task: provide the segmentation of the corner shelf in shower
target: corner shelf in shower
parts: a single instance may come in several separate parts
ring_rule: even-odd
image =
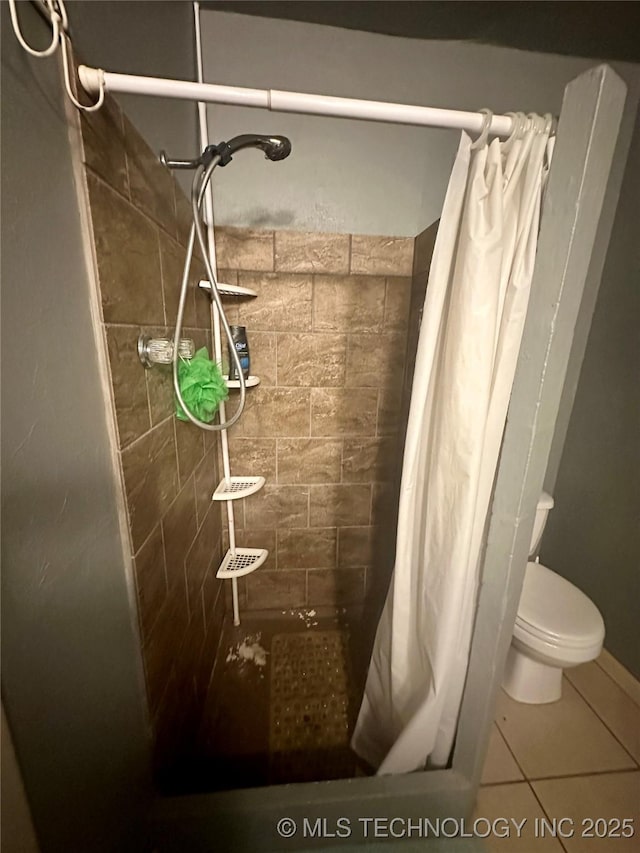
[[[221,296],[246,297],[257,297],[257,292],[249,288],[241,286],[218,282],[218,289]],[[201,280],[199,283],[199,287],[204,290],[211,291],[211,283],[207,280]]]
[[[245,379],[245,387],[248,388],[254,387],[260,384],[260,378],[252,375]],[[223,378],[229,389],[240,389],[240,384],[239,380],[230,380],[227,375],[224,375]]]
[[[249,476],[236,476],[222,480],[215,490],[212,496],[212,500],[219,501],[238,500],[249,496],[259,491],[265,485],[265,478],[260,476],[251,477]]]
[[[228,550],[217,572],[216,577],[220,579],[230,579],[240,577],[251,573],[264,563],[268,556],[268,550],[263,549],[241,548],[236,548],[234,553],[230,550]]]

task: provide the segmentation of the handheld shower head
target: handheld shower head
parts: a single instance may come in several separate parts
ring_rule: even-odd
[[[272,161],[284,160],[291,152],[291,142],[286,136],[271,136],[252,134],[243,134],[232,138],[226,142],[208,146],[204,153],[203,158],[212,157],[216,155],[220,156],[219,165],[224,166],[228,164],[237,151],[247,148],[258,148],[264,152],[266,158]]]

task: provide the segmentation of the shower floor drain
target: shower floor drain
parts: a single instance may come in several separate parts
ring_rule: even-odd
[[[273,637],[271,649],[270,732],[270,783],[332,779],[353,776],[354,759],[349,747],[353,707],[348,661],[348,637],[344,631],[328,631],[280,634]]]

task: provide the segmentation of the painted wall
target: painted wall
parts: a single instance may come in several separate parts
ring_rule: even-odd
[[[191,80],[195,79],[195,53],[192,3],[161,0],[157,2],[122,0],[75,0],[68,8],[74,45],[79,56],[86,64],[113,72]],[[126,95],[118,95],[116,99],[155,152],[165,149],[171,156],[184,157],[196,156],[196,106],[191,102]],[[190,175],[178,173],[178,179],[185,190],[190,189]]]
[[[228,225],[394,235],[414,237],[439,217],[458,139],[458,132],[280,113],[234,107],[213,106],[209,108],[211,140],[215,142],[243,132],[275,132],[290,135],[294,146],[291,158],[274,168],[257,153],[243,153],[241,162],[216,174],[216,222]],[[497,112],[514,110],[559,112],[565,84],[594,61],[457,42],[426,42],[301,23],[209,11],[202,12],[205,80],[229,85],[290,90],[473,110],[487,105]]]
[[[638,571],[640,499],[638,484],[640,419],[638,320],[640,316],[640,225],[640,123],[637,119],[601,285],[554,488],[556,506],[550,516],[541,549],[541,559],[586,592],[596,602],[604,617],[607,633],[605,647],[636,676],[640,678],[640,646],[638,642],[640,575]]]
[[[55,60],[31,60],[17,44],[10,26],[7,4],[2,4],[2,360],[3,372],[2,395],[2,696],[42,851],[145,850],[142,823],[148,791],[148,736],[138,638],[132,619],[132,571],[123,549],[114,466],[114,445],[107,418],[106,388],[93,330],[90,295],[58,67]],[[22,21],[28,37],[46,40],[44,26],[29,4],[22,4]]]

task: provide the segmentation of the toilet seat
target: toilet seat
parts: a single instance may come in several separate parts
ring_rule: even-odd
[[[513,635],[523,643],[535,647],[543,647],[548,650],[558,648],[577,651],[596,648],[603,642],[605,630],[601,614],[591,600],[571,583],[540,563],[528,562]]]

